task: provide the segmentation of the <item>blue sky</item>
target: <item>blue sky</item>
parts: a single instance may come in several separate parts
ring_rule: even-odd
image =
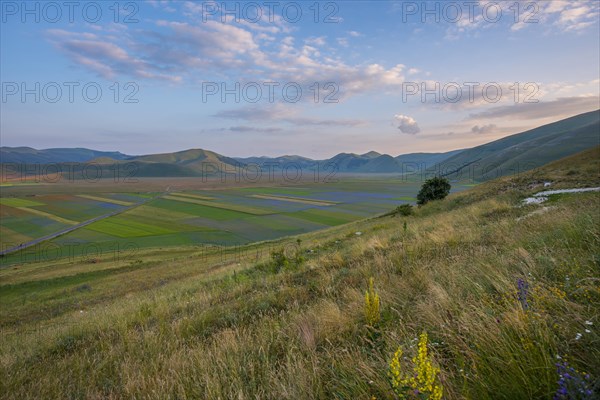
[[[600,108],[599,1],[554,1],[440,2],[331,1],[313,2],[201,2],[175,1],[115,2],[24,2],[3,1],[0,45],[2,92],[1,140],[3,146],[60,147],[84,147],[141,154],[204,148],[231,156],[299,154],[322,159],[343,151],[361,153],[371,150],[394,155],[420,151],[437,152],[469,147],[576,114]],[[222,88],[230,92],[222,98]]]

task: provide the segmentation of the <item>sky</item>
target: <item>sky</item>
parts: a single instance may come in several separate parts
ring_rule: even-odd
[[[135,155],[203,148],[234,157],[294,154],[315,158],[327,158],[341,152],[365,153],[371,151],[395,155],[417,152],[439,152],[471,147],[577,114],[600,108],[600,2],[596,1],[370,1],[312,1],[202,2],[157,0],[153,1],[38,2],[1,1],[0,74],[2,84],[0,126],[1,146],[27,146],[36,148],[83,147]]]

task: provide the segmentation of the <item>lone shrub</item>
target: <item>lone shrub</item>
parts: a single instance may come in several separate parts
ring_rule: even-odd
[[[413,214],[413,206],[409,204],[405,204],[398,206],[395,211],[396,214],[399,214],[403,216],[409,216]]]
[[[451,186],[448,179],[440,177],[435,177],[429,179],[425,181],[420,190],[417,196],[417,204],[421,205],[425,204],[430,201],[435,200],[440,200],[445,198],[450,192]]]
[[[292,269],[296,268],[300,266],[304,263],[305,259],[302,254],[300,246],[295,246],[294,253],[290,255],[286,255],[286,249],[282,248],[282,249],[271,251],[271,260],[269,263],[272,272],[279,272],[286,269]]]
[[[278,271],[282,269],[286,268],[289,266],[290,262],[288,258],[285,254],[283,249],[279,249],[281,250],[275,250],[271,252],[271,263],[277,272]]]

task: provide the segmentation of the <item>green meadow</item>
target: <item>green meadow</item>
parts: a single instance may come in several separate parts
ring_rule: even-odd
[[[44,259],[0,267],[0,397],[8,399],[75,398],[232,399],[395,399],[392,377],[411,377],[415,360],[423,359],[422,369],[434,373],[433,384],[445,399],[552,399],[560,385],[556,363],[574,368],[572,374],[591,389],[600,376],[600,283],[598,250],[600,246],[600,192],[555,195],[547,205],[523,205],[523,199],[543,189],[543,182],[551,182],[554,189],[600,186],[600,148],[530,172],[491,181],[415,209],[411,216],[370,212],[387,206],[384,188],[370,196],[349,184],[330,188],[306,186],[292,194],[270,188],[270,193],[342,202],[326,208],[238,196],[254,190],[214,191],[209,197],[222,200],[221,207],[158,199],[56,239],[81,243],[103,240],[147,240],[145,248],[114,248],[95,257]],[[290,224],[296,220],[309,231],[291,236],[224,246],[219,241],[229,236],[245,237],[231,231],[232,227],[271,229],[280,234],[295,229]],[[244,204],[274,212],[259,216],[225,208],[223,204]],[[380,182],[392,198],[412,195],[408,189],[393,190],[394,182]],[[201,240],[213,237],[213,244]]]

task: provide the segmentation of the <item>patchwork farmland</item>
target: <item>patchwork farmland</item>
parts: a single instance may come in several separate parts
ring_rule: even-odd
[[[2,265],[80,256],[101,258],[103,254],[132,249],[210,244],[220,246],[235,246],[309,232],[354,221],[387,212],[399,204],[413,202],[418,188],[417,184],[387,177],[378,179],[346,178],[335,183],[322,184],[308,183],[299,186],[235,187],[207,190],[181,190],[158,192],[131,192],[121,193],[105,192],[79,193],[71,188],[67,194],[17,195],[13,197],[6,188],[0,201],[2,249],[8,249],[94,218],[118,211],[123,211],[42,243],[5,255],[2,259]],[[454,190],[460,190],[462,186],[456,185]],[[140,181],[138,189],[145,183]]]

